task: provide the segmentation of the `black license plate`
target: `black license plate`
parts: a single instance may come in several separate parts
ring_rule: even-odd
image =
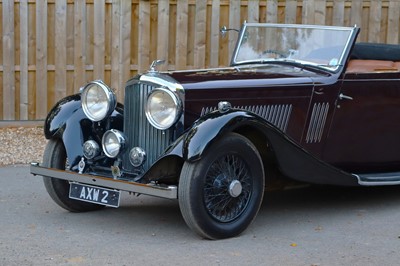
[[[93,203],[118,208],[119,207],[120,199],[120,191],[116,190],[103,188],[92,186],[71,182],[70,185],[70,189],[69,198],[73,199]]]

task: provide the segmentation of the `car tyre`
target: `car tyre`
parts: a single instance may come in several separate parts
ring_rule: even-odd
[[[48,193],[53,200],[61,207],[69,211],[74,212],[84,212],[98,210],[104,208],[104,206],[96,204],[74,200],[69,198],[69,193],[70,185],[68,181],[44,176],[43,179],[45,187]],[[43,157],[43,166],[48,168],[52,168],[64,170],[67,162],[67,158],[65,148],[63,143],[59,140],[52,139],[48,141],[45,149]]]
[[[209,239],[222,239],[236,236],[245,230],[251,223],[257,215],[262,201],[264,190],[264,171],[262,161],[256,148],[247,138],[235,133],[230,133],[209,148],[202,156],[200,160],[193,162],[185,162],[181,172],[178,191],[179,204],[183,218],[189,227],[201,237]]]

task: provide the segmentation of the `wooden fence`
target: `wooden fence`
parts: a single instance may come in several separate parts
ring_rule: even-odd
[[[356,24],[362,28],[360,40],[365,41],[399,44],[400,26],[400,0],[352,0],[250,0],[246,1],[234,0],[163,0],[155,1],[123,0],[0,0],[0,35],[2,39],[0,45],[0,120],[30,120],[43,119],[55,102],[65,96],[78,91],[80,86],[93,79],[101,79],[115,89],[119,97],[123,99],[123,88],[126,80],[137,73],[147,70],[153,59],[166,59],[166,64],[160,69],[184,69],[222,66],[227,65],[235,43],[235,33],[223,39],[219,34],[220,27],[224,25],[238,29],[244,20],[251,22],[295,23],[352,26]]]

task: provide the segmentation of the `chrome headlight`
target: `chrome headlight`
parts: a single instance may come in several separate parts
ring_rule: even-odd
[[[85,114],[90,120],[98,122],[102,120],[111,114],[114,110],[116,106],[116,97],[113,91],[105,84],[101,81],[92,81],[86,85],[83,89],[81,97],[82,107]]]
[[[83,152],[84,156],[88,159],[92,159],[97,156],[100,152],[100,148],[96,141],[92,140],[87,140],[83,145]]]
[[[117,157],[121,150],[124,148],[125,144],[125,138],[122,132],[119,131],[114,129],[112,129],[105,132],[102,138],[102,146],[103,150],[107,157],[113,158]]]
[[[155,88],[149,95],[147,101],[145,112],[147,118],[151,125],[160,130],[165,130],[169,128],[174,125],[181,115],[182,105],[180,101],[176,95],[171,91],[167,89],[163,88]]]

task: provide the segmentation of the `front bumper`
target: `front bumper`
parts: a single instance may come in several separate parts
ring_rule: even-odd
[[[165,186],[152,183],[145,184],[112,179],[93,175],[80,174],[73,172],[62,170],[50,168],[43,167],[38,164],[40,163],[31,163],[30,170],[30,174],[50,177],[64,180],[78,182],[83,184],[92,185],[125,191],[153,196],[170,199],[177,199],[177,186]]]

